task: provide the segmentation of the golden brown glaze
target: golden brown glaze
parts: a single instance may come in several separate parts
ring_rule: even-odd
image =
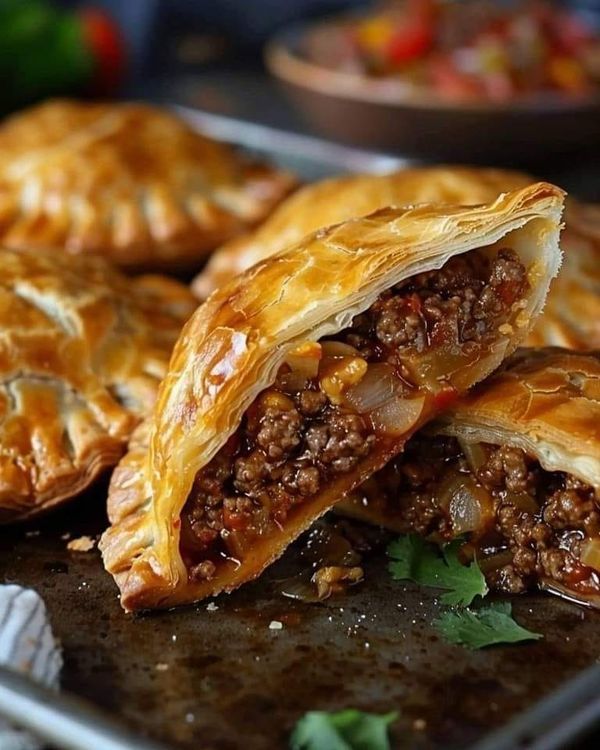
[[[527,342],[530,346],[544,346],[553,345],[583,350],[600,348],[600,205],[584,204],[569,200],[565,214],[566,226],[560,241],[564,251],[564,260],[561,272],[552,284],[546,306]]]
[[[102,469],[116,464],[135,425],[151,411],[160,380],[164,376],[172,346],[182,326],[195,307],[193,298],[182,284],[156,275],[127,279],[97,256],[71,258],[48,251],[17,251],[0,248],[0,504],[0,523],[28,517],[59,504],[88,486]]]
[[[417,273],[440,268],[452,256],[507,241],[526,266],[530,289],[513,325],[501,325],[495,333],[497,338],[483,359],[461,370],[463,389],[493,371],[522,340],[542,305],[551,279],[559,265],[558,233],[563,194],[558,188],[540,183],[505,195],[489,205],[470,208],[422,206],[411,209],[387,209],[312,234],[295,247],[263,261],[213,294],[188,322],[176,344],[167,375],[162,384],[153,419],[139,428],[130,450],[113,475],[109,496],[109,514],[112,525],[101,542],[105,565],[117,580],[124,608],[131,609],[176,605],[230,589],[257,576],[303,530],[339,499],[340,494],[355,486],[390,457],[383,455],[344,478],[345,485],[333,484],[303,504],[291,523],[259,540],[240,565],[228,561],[210,581],[190,581],[179,548],[182,509],[189,495],[197,472],[213,458],[239,425],[245,412],[260,392],[273,383],[286,354],[303,343],[318,340],[344,329],[356,315],[369,308],[383,291]]]
[[[53,247],[74,254],[98,252],[122,266],[152,268],[197,267],[207,252],[266,217],[293,185],[291,176],[244,158],[228,147],[199,134],[169,112],[139,104],[94,104],[69,101],[51,101],[7,119],[0,128],[0,243],[14,248]]]
[[[287,199],[257,230],[230,241],[215,253],[193,283],[193,292],[203,300],[216,288],[257,262],[299,241],[303,236],[320,228],[371,212],[387,206],[402,206],[423,203],[434,203],[471,205],[490,202],[503,192],[523,187],[535,181],[532,177],[518,172],[496,169],[443,166],[407,169],[384,175],[359,174],[333,178],[306,186]]]
[[[514,445],[533,455],[546,470],[567,472],[600,489],[600,356],[599,352],[583,353],[572,352],[559,348],[522,349],[513,356],[505,368],[461,400],[460,406],[440,424],[440,431],[465,438],[468,442],[479,441],[499,445],[503,444]]]

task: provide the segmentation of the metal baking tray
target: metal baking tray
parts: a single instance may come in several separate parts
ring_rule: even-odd
[[[350,707],[376,712],[399,711],[399,718],[392,730],[393,747],[421,750],[463,749],[502,750],[524,747],[538,750],[569,747],[600,719],[600,614],[540,594],[513,599],[514,615],[526,626],[545,635],[540,642],[473,652],[442,642],[431,625],[440,610],[433,591],[391,581],[382,548],[364,558],[365,582],[319,604],[300,603],[281,596],[279,582],[297,568],[303,544],[301,539],[257,581],[229,595],[178,610],[133,616],[121,612],[115,585],[103,569],[98,551],[69,552],[67,539],[85,535],[97,538],[105,526],[106,480],[71,505],[45,518],[0,531],[0,568],[4,581],[35,588],[46,601],[54,630],[64,649],[63,690],[101,711],[100,715],[78,703],[54,701],[17,680],[8,686],[0,672],[0,713],[21,714],[22,722],[52,740],[53,746],[87,750],[136,748],[151,740],[170,748],[202,750],[273,750],[286,747],[290,730],[305,710],[334,710]],[[379,169],[381,154],[370,164],[368,153],[329,150],[324,143],[309,138],[307,150],[295,138],[264,138],[241,123],[212,120],[214,133],[295,166],[308,179],[317,170],[335,172],[360,162],[363,169]],[[193,120],[205,126],[212,115],[195,114]],[[273,620],[284,624],[280,631],[268,627]],[[52,735],[42,729],[50,723],[56,729]]]

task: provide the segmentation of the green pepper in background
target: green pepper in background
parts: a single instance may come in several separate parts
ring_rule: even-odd
[[[88,8],[76,12],[59,9],[45,0],[0,0],[0,110],[2,114],[48,96],[86,93],[100,95],[113,92],[121,79],[124,65],[123,45],[118,28],[106,14],[98,9]]]

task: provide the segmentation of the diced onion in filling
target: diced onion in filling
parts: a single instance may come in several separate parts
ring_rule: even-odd
[[[535,498],[526,492],[520,492],[506,491],[504,499],[507,502],[513,505],[522,511],[534,515],[539,512],[539,506]]]
[[[481,569],[484,574],[487,574],[500,569],[507,565],[511,564],[513,561],[513,553],[510,549],[506,549],[487,556],[478,558],[478,562]]]
[[[322,341],[320,345],[323,353],[323,356],[332,358],[339,357],[355,357],[360,356],[360,352],[352,346],[346,343],[338,341],[330,341]]]
[[[305,346],[291,352],[286,356],[285,363],[290,369],[290,371],[279,374],[278,383],[282,389],[289,393],[295,393],[304,389],[307,383],[317,377],[321,355],[321,348],[317,343],[313,347]]]
[[[430,349],[420,353],[413,353],[407,356],[402,356],[402,361],[407,370],[411,381],[433,392],[438,391],[442,382],[453,382],[452,376],[455,371],[465,366],[465,353],[461,350],[441,352],[438,347],[431,347]]]
[[[470,476],[453,471],[441,484],[437,496],[437,502],[447,513],[451,520],[453,533],[456,536],[469,532],[482,530],[493,505],[493,501],[488,491],[476,483],[474,479]]]
[[[583,564],[600,572],[600,539],[596,538],[594,539],[590,539],[585,542],[582,548],[580,559]]]
[[[399,382],[395,377],[391,365],[383,363],[377,363],[369,365],[366,373],[358,384],[348,389],[345,394],[345,401],[360,414],[370,413],[381,406],[394,397],[398,389]]]
[[[408,399],[397,395],[370,413],[371,419],[376,430],[386,433],[388,435],[404,435],[417,423],[422,413],[425,401],[425,397]]]
[[[221,536],[230,556],[239,561],[244,559],[247,551],[253,544],[255,537],[255,533],[250,531],[232,530],[225,529],[221,532]]]
[[[458,441],[462,451],[472,471],[476,472],[485,464],[487,456],[483,447],[480,443],[470,443],[459,438]]]
[[[454,535],[460,535],[467,532],[477,531],[482,525],[484,515],[482,505],[485,500],[484,495],[486,494],[484,489],[475,485],[472,481],[468,481],[454,493],[450,502],[449,509],[449,513],[452,523],[452,527]]]
[[[502,360],[508,344],[508,337],[503,337],[502,339],[490,345],[488,353],[478,352],[477,357],[472,360],[469,367],[464,359],[459,366],[451,375],[449,379],[456,389],[460,390],[467,389],[471,386],[473,382],[477,382],[483,378],[485,374],[496,369]]]
[[[446,473],[441,481],[435,490],[435,496],[436,504],[447,513],[449,512],[449,506],[454,495],[462,486],[465,478],[455,470],[450,469]]]

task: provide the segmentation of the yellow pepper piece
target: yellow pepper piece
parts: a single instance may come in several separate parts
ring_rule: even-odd
[[[358,27],[357,38],[362,47],[370,51],[376,52],[381,50],[388,46],[394,34],[394,26],[390,20],[384,16],[376,16],[362,22]]]
[[[570,57],[560,56],[552,58],[549,62],[549,75],[552,82],[559,87],[566,90],[579,90],[583,88],[585,84],[585,75],[582,65],[575,59]]]

